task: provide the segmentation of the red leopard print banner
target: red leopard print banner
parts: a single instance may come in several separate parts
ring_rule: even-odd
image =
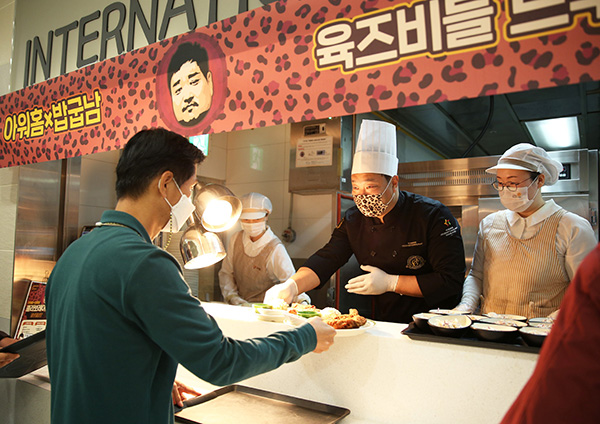
[[[203,133],[224,132],[473,97],[550,87],[600,79],[600,1],[562,0],[559,5],[545,7],[543,2],[524,2],[520,0],[481,0],[462,2],[451,0],[417,0],[410,2],[387,0],[293,0],[281,1],[87,67],[0,97],[0,128],[2,132],[0,168],[84,155],[121,148],[136,131],[148,127],[163,126],[188,136]]]

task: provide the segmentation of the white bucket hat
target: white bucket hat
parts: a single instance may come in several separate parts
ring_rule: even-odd
[[[505,169],[522,170],[540,173],[545,175],[545,185],[552,185],[556,183],[563,166],[559,161],[552,159],[544,149],[528,143],[522,143],[511,147],[500,157],[496,166],[486,169],[486,172],[495,175],[498,169]]]
[[[272,204],[268,197],[256,192],[252,192],[246,194],[241,197],[242,207],[242,212],[239,219],[259,219],[266,216],[272,212]]]
[[[397,174],[398,164],[396,141],[396,129],[394,125],[386,122],[371,120],[363,120],[360,128],[351,174],[369,173],[373,173],[393,176]]]

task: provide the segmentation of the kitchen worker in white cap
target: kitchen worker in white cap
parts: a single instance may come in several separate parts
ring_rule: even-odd
[[[365,274],[351,279],[345,287],[351,293],[373,296],[374,305],[373,314],[376,320],[408,323],[413,320],[411,315],[434,308],[450,308],[456,305],[460,296],[465,273],[464,250],[459,225],[448,209],[441,203],[423,196],[399,190],[398,186],[396,146],[396,127],[383,121],[362,120],[352,170],[352,192],[356,206],[349,209],[334,231],[329,242],[309,258],[289,280],[272,288],[267,292],[265,300],[275,297],[288,301],[298,294],[322,285],[354,254]]]
[[[259,193],[251,192],[241,197],[242,209],[240,220],[242,230],[234,234],[229,242],[227,255],[224,260],[219,275],[219,282],[224,299],[227,303],[236,305],[254,302],[262,302],[266,291],[275,284],[285,281],[295,272],[293,264],[285,248],[280,240],[267,225],[268,216],[272,211],[272,204],[269,198]]]
[[[544,149],[527,143],[522,143],[509,148],[499,159],[497,165],[485,171],[497,175],[493,186],[499,193],[501,202],[506,209],[486,216],[480,223],[471,269],[465,281],[461,303],[455,309],[474,312],[482,300],[481,313],[514,314],[530,317],[543,317],[556,314],[568,286],[582,260],[595,246],[597,241],[590,223],[585,219],[558,206],[552,199],[545,201],[541,192],[542,186],[555,184],[563,167],[561,163],[551,158]]]

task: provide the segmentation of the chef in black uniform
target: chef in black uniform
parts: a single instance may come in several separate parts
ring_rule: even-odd
[[[349,209],[334,231],[329,242],[309,258],[289,280],[274,286],[266,292],[265,303],[279,297],[289,302],[300,293],[322,286],[354,254],[365,274],[351,279],[345,287],[351,293],[374,296],[374,316],[376,320],[406,323],[412,321],[412,315],[434,308],[452,308],[460,298],[465,274],[465,262],[464,249],[459,225],[446,206],[438,201],[416,194],[398,190],[396,144],[395,125],[380,121],[362,120],[352,170],[352,192],[356,206]]]

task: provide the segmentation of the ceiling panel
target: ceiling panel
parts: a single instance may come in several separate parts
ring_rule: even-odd
[[[454,158],[493,155],[500,155],[512,145],[522,142],[533,142],[524,125],[524,121],[570,116],[578,116],[581,136],[581,147],[600,149],[600,82],[589,82],[579,84],[485,97],[396,109],[379,112],[384,118],[396,124],[412,136],[448,158]],[[485,127],[492,111],[490,122]]]

